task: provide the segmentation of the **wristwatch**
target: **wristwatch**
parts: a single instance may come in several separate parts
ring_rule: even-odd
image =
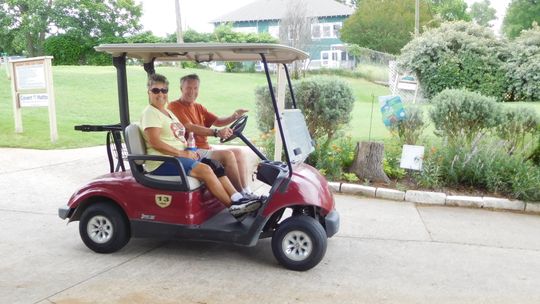
[[[214,130],[213,128],[213,133],[214,137],[218,137],[218,130],[216,127]]]

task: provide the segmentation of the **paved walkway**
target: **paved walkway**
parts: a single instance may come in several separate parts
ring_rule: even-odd
[[[257,246],[249,248],[210,243],[133,239],[122,251],[107,255],[96,254],[85,247],[78,235],[78,223],[67,225],[56,216],[57,207],[64,204],[75,189],[90,179],[108,171],[104,147],[59,151],[43,151],[12,149],[0,149],[0,162],[6,165],[0,171],[0,232],[0,303],[335,303],[540,303],[540,216],[515,213],[451,207],[429,206],[342,195],[336,195],[337,206],[342,217],[341,231],[329,241],[326,256],[316,268],[302,273],[285,270],[273,258],[269,239],[261,240]]]

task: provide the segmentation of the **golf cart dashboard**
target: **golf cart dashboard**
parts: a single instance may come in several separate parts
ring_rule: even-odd
[[[272,186],[278,178],[283,178],[289,175],[289,169],[287,163],[279,161],[270,161],[266,160],[260,162],[257,169],[257,179],[267,184]]]

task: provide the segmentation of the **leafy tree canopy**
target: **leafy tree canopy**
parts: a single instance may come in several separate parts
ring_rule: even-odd
[[[497,19],[496,15],[496,11],[491,5],[490,0],[483,0],[483,1],[472,3],[470,14],[474,22],[479,25],[489,27],[491,26],[490,21]]]
[[[519,36],[520,32],[523,30],[532,28],[534,22],[540,24],[540,1],[536,0],[512,0],[508,7],[505,17],[503,21],[503,31],[507,37],[512,38]]]
[[[460,20],[467,21],[471,21],[471,16],[467,12],[467,3],[463,0],[431,0],[433,7],[434,12],[444,21],[456,21]]]
[[[415,0],[362,0],[354,14],[349,17],[344,23],[341,33],[341,39],[345,42],[380,51],[395,54],[399,53],[400,49],[412,39],[415,24],[414,20],[415,16]],[[428,25],[433,18],[426,1],[422,0],[420,6],[420,23],[421,27]]]
[[[54,0],[0,0],[0,24],[2,28],[0,32],[0,40],[3,50],[12,53],[20,53],[24,52],[29,56],[43,55],[43,47],[46,35],[51,34],[62,34],[67,33],[72,37],[80,38],[80,43],[84,44],[96,38],[119,37],[136,33],[141,27],[139,20],[142,14],[142,6],[133,0]]]

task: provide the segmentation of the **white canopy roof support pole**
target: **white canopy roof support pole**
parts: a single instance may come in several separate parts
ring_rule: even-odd
[[[279,110],[279,115],[281,119],[282,115],[285,106],[285,91],[287,84],[287,79],[285,74],[285,70],[282,64],[278,64],[277,92],[277,102]],[[282,143],[281,138],[279,132],[275,132],[275,143],[274,156],[274,160],[281,160],[282,150]],[[274,130],[277,130],[277,124],[275,120],[274,125]]]

